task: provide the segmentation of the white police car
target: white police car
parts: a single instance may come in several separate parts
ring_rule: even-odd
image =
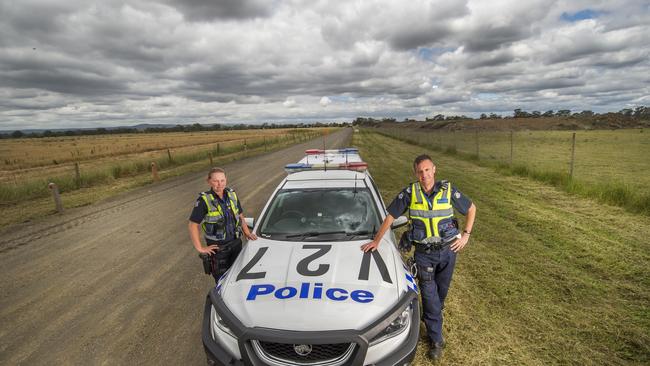
[[[287,165],[288,175],[276,189],[253,227],[259,240],[248,242],[233,265],[209,294],[206,302],[203,326],[203,343],[210,364],[231,365],[296,365],[327,366],[350,365],[405,365],[413,359],[418,339],[420,314],[415,281],[401,259],[392,231],[386,234],[377,251],[365,254],[359,247],[370,240],[386,215],[385,206],[374,183],[355,148],[336,150],[307,150],[307,155],[299,163]],[[394,227],[405,224],[407,220],[403,217],[395,221]]]

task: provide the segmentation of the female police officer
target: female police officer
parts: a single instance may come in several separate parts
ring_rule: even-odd
[[[418,181],[411,184],[403,190],[388,207],[388,214],[372,242],[365,244],[360,248],[364,251],[375,251],[384,233],[389,229],[395,218],[407,212],[410,220],[410,229],[407,233],[408,250],[411,244],[415,244],[415,260],[417,265],[420,290],[423,306],[423,316],[431,346],[428,356],[434,360],[441,358],[444,343],[442,332],[442,310],[451,280],[455,264],[456,255],[468,242],[475,218],[476,208],[472,201],[446,181],[435,181],[435,166],[429,155],[419,155],[415,160],[413,165]],[[463,234],[459,235],[458,225],[453,216],[454,209],[467,217]]]
[[[211,189],[200,194],[191,213],[188,226],[191,240],[196,250],[200,253],[209,254],[211,258],[211,271],[216,282],[224,272],[225,273],[232,264],[241,250],[242,244],[240,237],[241,231],[248,240],[256,240],[257,236],[251,232],[245,222],[243,210],[235,192],[230,188],[226,187],[227,181],[225,171],[220,168],[212,168],[208,175],[207,181]],[[200,240],[199,224],[203,231],[207,246],[203,247]]]

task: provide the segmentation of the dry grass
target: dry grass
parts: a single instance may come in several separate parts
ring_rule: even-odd
[[[222,131],[155,133],[63,137],[11,139],[0,140],[0,183],[13,182],[21,182],[40,177],[67,174],[73,171],[73,163],[78,162],[83,170],[99,168],[111,165],[117,162],[133,161],[143,158],[154,159],[166,154],[169,148],[173,154],[187,154],[215,149],[217,143],[222,148],[231,148],[236,145],[259,143],[264,140],[280,138],[302,133],[303,129],[267,129],[261,130]]]

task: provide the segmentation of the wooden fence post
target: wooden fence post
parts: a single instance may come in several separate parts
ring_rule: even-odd
[[[575,153],[576,133],[574,131],[572,134],[572,143],[571,156],[570,167],[569,178],[572,179],[573,179],[574,168],[575,154]]]
[[[58,188],[58,186],[54,183],[50,183],[49,182],[48,187],[52,192],[53,197],[55,204],[56,209],[58,213],[63,213],[64,210],[60,195]]]
[[[264,147],[264,151],[267,151],[267,141],[265,135],[263,138]]]
[[[78,189],[81,185],[80,168],[78,161],[74,163],[75,173],[75,183]]]
[[[213,155],[211,151],[208,152],[208,153],[210,164],[210,166],[213,166]]]
[[[513,131],[510,131],[510,166],[514,165],[513,164]]]
[[[157,181],[159,180],[158,169],[156,162],[152,162],[151,165],[152,179],[153,181]]]
[[[173,162],[172,161],[172,157],[170,149],[167,149],[169,163]]]
[[[217,143],[216,150],[216,154],[219,155],[220,153],[220,145],[221,144]]]

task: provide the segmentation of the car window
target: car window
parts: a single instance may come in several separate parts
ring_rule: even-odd
[[[302,190],[279,190],[263,218],[259,233],[263,237],[282,240],[293,240],[297,241],[310,240],[316,241],[321,240],[335,241],[348,240],[371,237],[378,228],[380,223],[376,205],[369,190],[365,188],[330,188],[326,189]]]

